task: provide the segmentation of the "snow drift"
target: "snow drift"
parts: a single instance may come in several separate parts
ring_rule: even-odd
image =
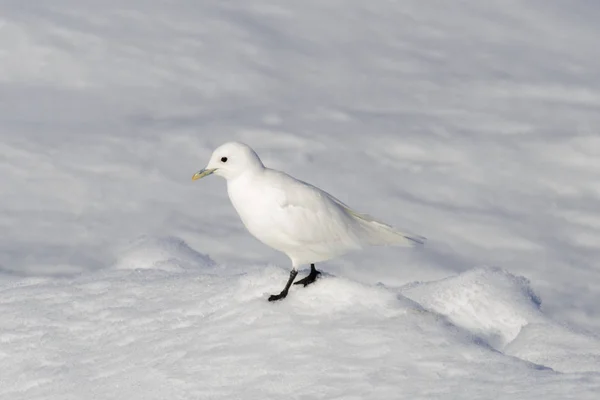
[[[540,298],[533,292],[527,279],[513,275],[499,268],[480,268],[468,271],[458,276],[435,282],[414,284],[400,290],[404,295],[418,302],[427,309],[445,316],[453,323],[469,331],[497,350],[563,372],[578,372],[591,371],[600,372],[600,339],[589,334],[578,333],[567,327],[553,321],[542,313]]]
[[[577,335],[545,318],[526,280],[499,269],[478,269],[440,281],[415,284],[399,289],[368,285],[328,274],[308,288],[293,288],[286,300],[273,305],[265,300],[287,278],[287,270],[272,266],[243,265],[231,266],[215,265],[175,237],[145,239],[125,251],[119,265],[136,266],[132,269],[108,269],[68,279],[57,278],[4,280],[0,289],[0,357],[3,366],[0,394],[10,399],[72,399],[84,397],[145,399],[239,397],[242,392],[245,399],[299,395],[314,398],[387,398],[485,392],[503,393],[509,381],[513,392],[563,399],[566,394],[580,398],[592,398],[588,390],[575,384],[581,379],[599,384],[594,375],[563,376],[551,370],[597,371],[598,340],[591,336]],[[166,259],[169,265],[186,265],[190,268],[164,268]],[[570,349],[559,347],[568,340]]]

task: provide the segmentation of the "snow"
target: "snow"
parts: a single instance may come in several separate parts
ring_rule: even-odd
[[[0,329],[0,399],[295,398],[596,398],[600,388],[600,267],[600,168],[600,85],[597,43],[600,6],[591,1],[499,1],[425,2],[299,1],[215,2],[144,0],[57,0],[50,2],[1,1],[0,6]],[[219,144],[232,140],[246,141],[257,150],[265,164],[321,187],[352,207],[429,238],[425,249],[374,249],[321,264],[325,276],[313,286],[293,289],[284,303],[268,304],[267,295],[280,291],[288,275],[289,260],[251,238],[228,201],[223,181],[215,179],[192,185],[190,179]]]
[[[222,266],[206,262],[199,253],[195,269],[165,270],[163,264],[185,264],[190,258],[190,248],[172,238],[141,240],[137,261],[128,250],[125,259],[159,267],[128,269],[112,268],[71,278],[28,278],[4,283],[0,293],[2,359],[3,367],[1,393],[7,398],[137,398],[260,398],[280,396],[312,398],[368,398],[452,396],[468,397],[493,391],[504,397],[593,398],[600,387],[599,373],[600,340],[567,332],[543,316],[526,281],[499,269],[475,269],[453,278],[397,290],[329,275],[308,288],[293,290],[285,301],[271,306],[265,300],[287,277],[287,269],[261,265]],[[532,329],[518,330],[505,353],[493,350],[489,336],[512,337],[515,322]],[[552,368],[531,359],[548,361]],[[465,304],[465,292],[472,300]],[[446,313],[434,309],[445,307]]]
[[[412,285],[400,292],[427,309],[446,316],[452,323],[471,332],[492,348],[525,360],[548,367],[560,372],[584,372],[589,371],[600,372],[600,341],[597,336],[577,332],[556,322],[544,315],[541,309],[541,300],[532,290],[527,279],[515,276],[499,268],[477,268],[456,276],[438,281]]]

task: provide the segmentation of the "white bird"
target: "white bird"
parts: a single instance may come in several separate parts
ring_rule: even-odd
[[[297,274],[298,266],[305,264],[311,264],[311,270],[308,276],[296,283],[306,285],[313,283],[320,273],[315,267],[315,263],[327,260],[367,245],[396,245],[407,246],[423,244],[425,238],[406,234],[398,231],[392,227],[367,215],[358,213],[328,193],[314,186],[296,179],[285,173],[265,167],[254,150],[245,144],[237,142],[228,142],[217,148],[213,153],[207,166],[193,175],[192,179],[197,180],[213,173],[226,179],[229,198],[248,231],[264,244],[284,253],[291,259],[292,267],[289,278],[281,294],[269,296],[269,301],[284,299]]]

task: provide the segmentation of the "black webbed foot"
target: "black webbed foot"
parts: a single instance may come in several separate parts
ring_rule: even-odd
[[[287,296],[288,292],[287,291],[283,291],[279,294],[275,295],[271,295],[268,299],[269,303],[270,302],[281,300],[285,298]]]
[[[301,284],[306,287],[306,286],[315,282],[321,273],[320,271],[316,270],[314,264],[311,264],[311,270],[308,276],[294,283],[296,285],[297,285]]]
[[[290,287],[294,280],[297,275],[297,272],[294,268],[290,273],[290,275],[285,287],[280,294],[276,295],[271,295],[268,299],[269,303],[270,302],[276,301],[284,299],[287,295]]]

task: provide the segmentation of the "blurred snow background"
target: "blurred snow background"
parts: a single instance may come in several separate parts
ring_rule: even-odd
[[[5,0],[0,5],[0,395],[8,399],[151,398],[341,398],[500,397],[595,398],[600,387],[600,147],[599,4],[592,1],[378,1],[254,1],[201,2],[189,0],[69,0],[39,1]],[[294,290],[286,301],[275,305],[265,302],[268,293],[279,291],[287,276],[290,261],[249,236],[229,203],[223,181],[215,178],[192,183],[190,179],[220,143],[236,139],[254,146],[265,163],[323,188],[353,207],[430,239],[424,250],[375,249],[322,264],[329,275],[312,287]]]

